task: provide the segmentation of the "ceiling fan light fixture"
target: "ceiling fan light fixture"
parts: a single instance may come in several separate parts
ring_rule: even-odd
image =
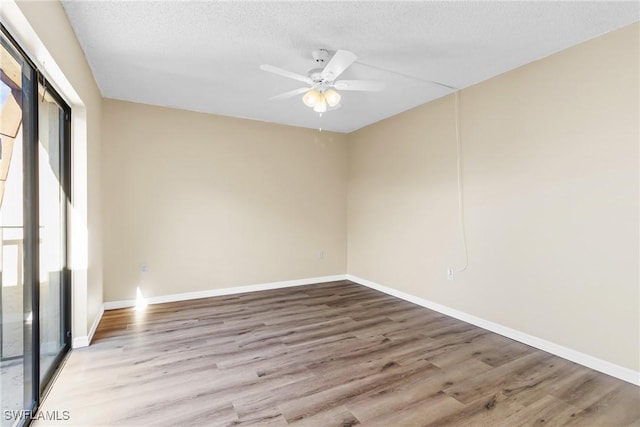
[[[321,99],[323,99],[322,93],[314,89],[312,89],[305,93],[303,97],[303,101],[305,105],[309,107],[313,107],[319,103]]]
[[[324,99],[325,97],[327,103],[330,107],[334,107],[339,104],[341,98],[340,94],[336,91],[332,89],[329,89],[324,92]]]
[[[324,96],[320,94],[319,102],[316,103],[313,108],[314,111],[319,113],[323,113],[327,111],[327,103]]]
[[[335,80],[356,61],[357,57],[354,53],[344,50],[337,50],[329,60],[329,52],[323,48],[312,53],[313,59],[318,63],[329,62],[322,68],[315,68],[308,71],[306,75],[300,74],[266,64],[260,66],[261,70],[306,83],[307,86],[292,90],[273,97],[270,99],[286,99],[304,94],[301,99],[305,105],[318,113],[323,113],[329,110],[334,110],[340,107],[341,95],[338,91],[377,91],[382,90],[383,85],[378,82],[359,80]]]

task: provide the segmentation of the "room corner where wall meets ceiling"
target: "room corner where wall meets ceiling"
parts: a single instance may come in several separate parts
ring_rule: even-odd
[[[348,273],[560,345],[636,372],[640,371],[639,208],[639,27],[636,23],[460,91],[460,126],[466,233],[470,260],[468,269],[447,280],[447,268],[464,266],[464,253],[458,221],[454,96],[443,98],[349,134]]]

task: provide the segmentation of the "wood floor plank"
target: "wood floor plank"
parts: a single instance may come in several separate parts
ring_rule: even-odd
[[[444,389],[444,391],[462,403],[466,404],[484,396],[489,396],[496,393],[496,389],[502,392],[503,389],[508,388],[523,375],[533,373],[554,356],[541,352],[533,352],[508,363],[500,366],[480,375],[458,383]]]
[[[284,415],[288,422],[295,421],[332,409],[343,404],[347,404],[357,396],[369,392],[382,391],[392,384],[399,381],[405,381],[416,375],[430,375],[440,369],[428,363],[423,363],[405,367],[395,364],[388,363],[383,365],[379,364],[370,364],[370,371],[359,375],[347,383],[339,382],[334,386],[314,393],[306,395],[280,405]],[[339,379],[344,378],[346,372],[342,371],[333,377]],[[346,367],[344,371],[349,371],[354,368]]]
[[[640,419],[640,405],[638,405],[638,391],[631,388],[635,386],[624,384],[620,385],[574,415],[572,413],[572,418],[566,425],[578,426],[590,423],[594,425],[600,424],[621,425],[628,425]]]
[[[428,425],[429,420],[445,418],[448,414],[454,414],[464,409],[464,405],[443,392],[438,392],[431,394],[424,394],[419,399],[395,412],[389,412],[367,421],[366,425],[372,427],[408,426],[423,426]]]
[[[315,427],[319,426],[328,427],[348,427],[355,426],[360,424],[359,420],[347,409],[343,406],[339,406],[320,412],[318,412],[310,416],[301,418],[290,422],[287,425],[299,427]]]
[[[527,426],[564,425],[571,420],[572,416],[577,412],[576,408],[559,399],[549,395],[546,395],[519,411],[515,411],[504,419],[504,424],[521,427]]]
[[[438,393],[446,386],[469,378],[489,370],[491,367],[481,362],[473,360],[463,365],[458,365],[455,369],[441,370],[435,370],[427,375],[420,375],[404,378],[400,381],[385,384],[383,388],[373,390],[358,396],[347,406],[360,421],[365,422],[404,411],[407,407],[412,407],[422,401],[427,396]]]
[[[70,421],[57,421],[52,425],[189,426],[380,426],[384,427],[445,426],[503,426],[564,425],[613,427],[640,426],[640,388],[485,330],[370,289],[345,281],[147,306],[143,312],[125,309],[106,311],[90,347],[72,351],[41,409],[49,411],[70,410]],[[35,426],[51,425],[36,421]]]

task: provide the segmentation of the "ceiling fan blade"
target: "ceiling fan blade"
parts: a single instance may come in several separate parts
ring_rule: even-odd
[[[338,50],[323,70],[321,74],[323,79],[332,82],[349,67],[358,58],[355,54],[349,51],[343,50]]]
[[[259,66],[261,70],[276,74],[303,82],[311,85],[313,82],[309,77],[299,74],[282,69],[271,65],[263,65]]]
[[[290,91],[274,96],[269,99],[273,100],[277,100],[289,98],[306,92],[310,90],[311,90],[311,88],[305,87],[306,88],[301,88]]]
[[[332,85],[338,90],[349,91],[382,91],[385,87],[385,83],[376,81],[356,80],[341,80],[336,82]]]

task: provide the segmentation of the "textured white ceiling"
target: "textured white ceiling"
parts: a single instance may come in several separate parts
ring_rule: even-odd
[[[450,90],[426,81],[431,80],[463,88],[633,22],[640,20],[639,4],[635,2],[344,2],[235,2],[63,1],[64,6],[104,97],[312,128],[349,132],[447,94]],[[359,60],[340,77],[347,79],[381,80],[387,84],[383,92],[343,92],[342,108],[320,115],[303,105],[300,97],[277,101],[269,100],[271,96],[304,86],[298,82],[260,71],[259,64],[270,64],[302,74],[314,66],[310,52],[318,48],[351,50]]]

